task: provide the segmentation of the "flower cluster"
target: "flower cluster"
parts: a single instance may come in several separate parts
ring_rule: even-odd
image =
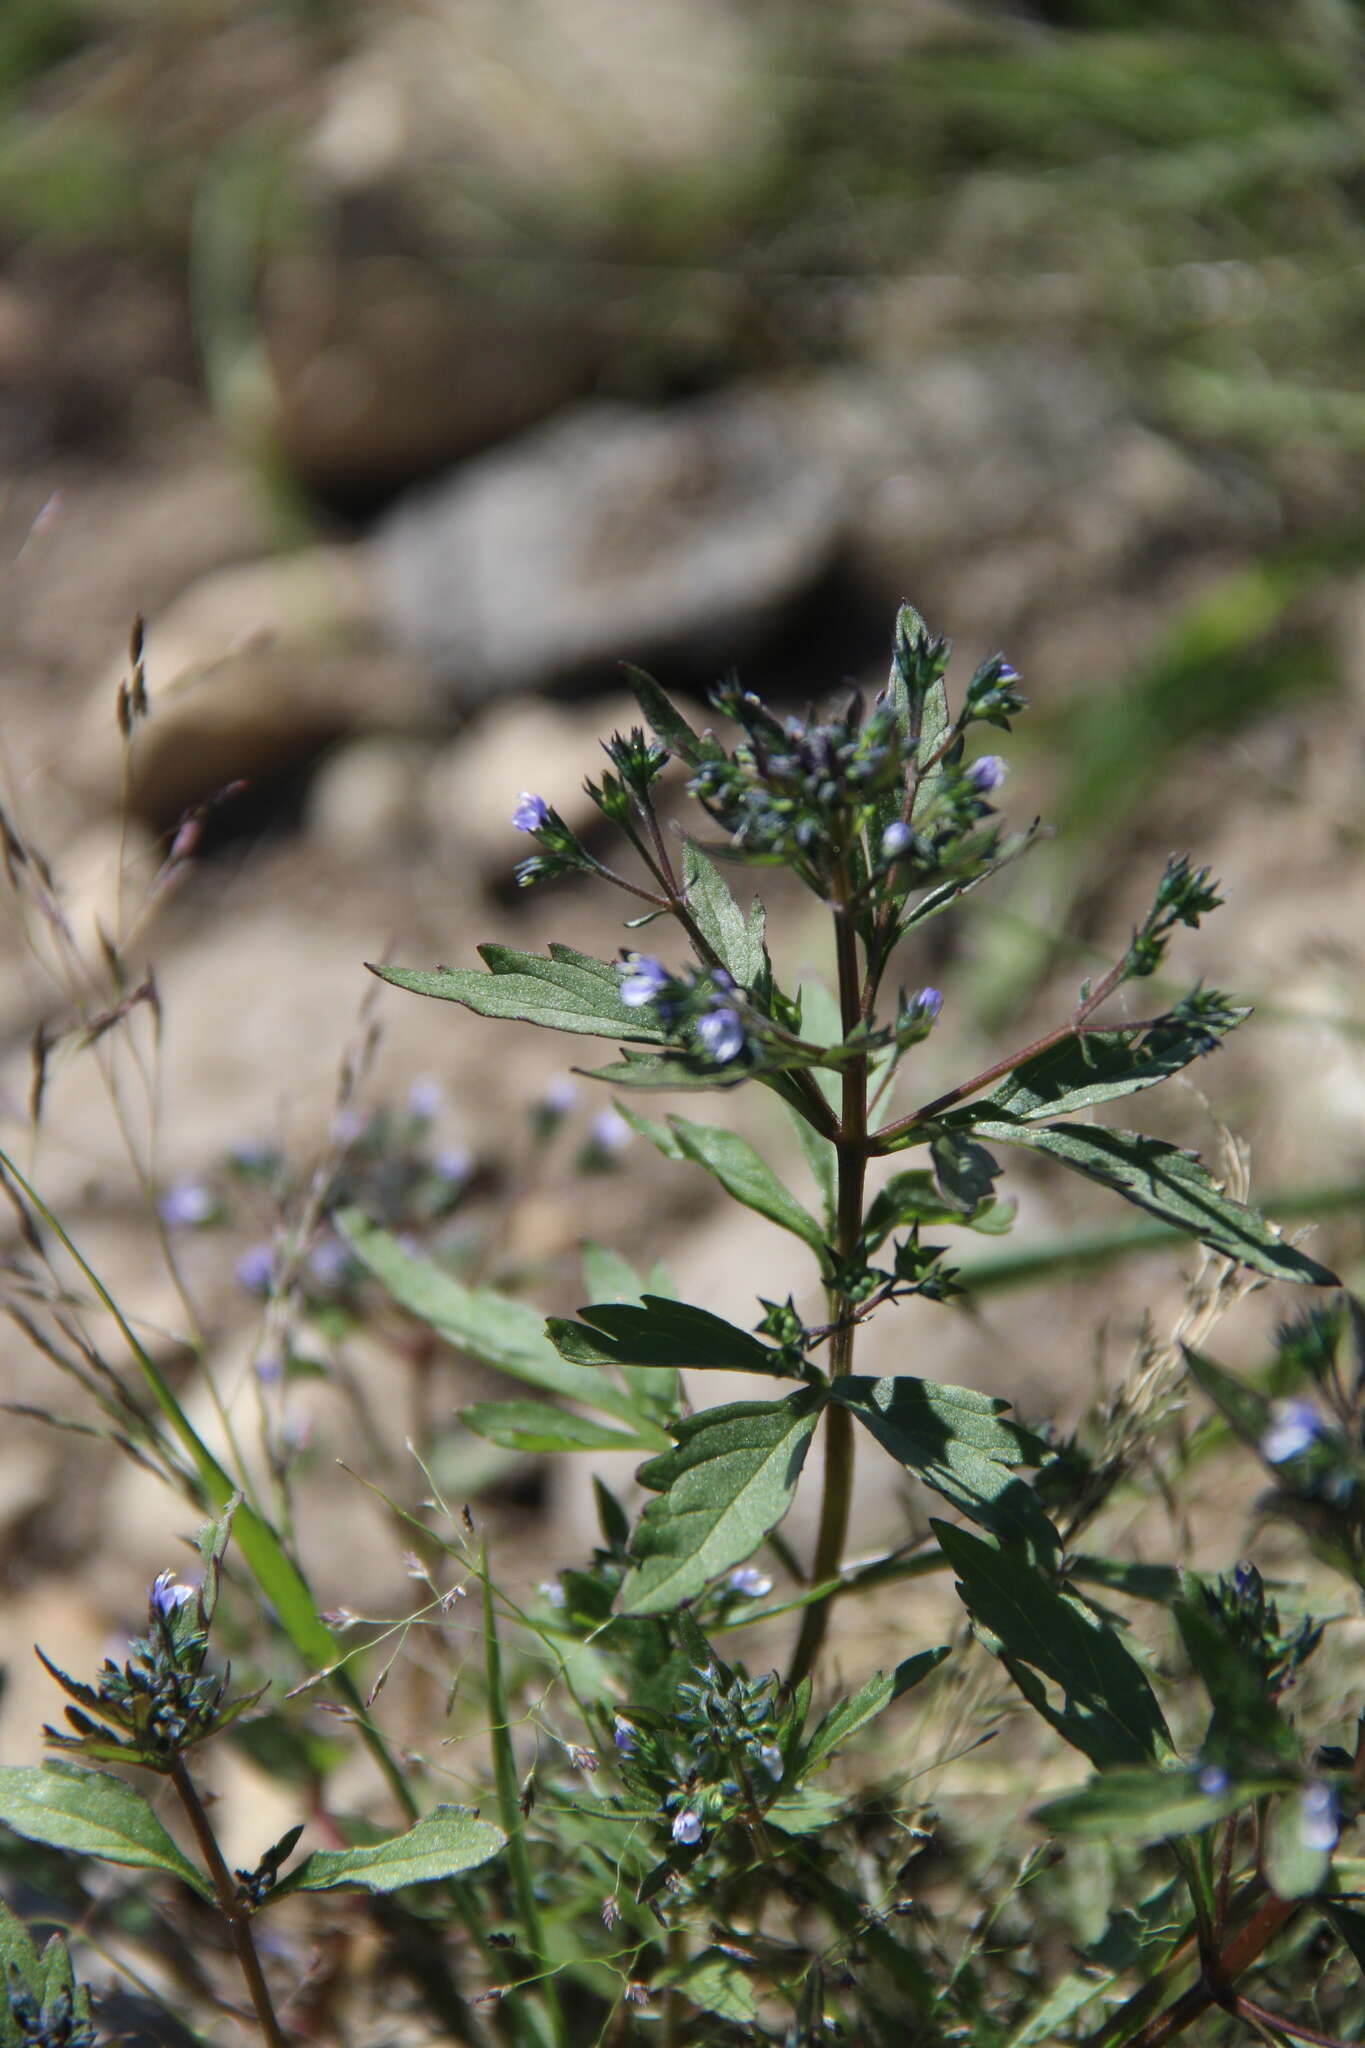
[[[64,1709],[72,1733],[44,1728],[50,1744],[101,1760],[135,1764],[158,1771],[170,1770],[176,1759],[252,1705],[263,1690],[229,1699],[230,1665],[219,1674],[206,1671],[209,1623],[216,1594],[218,1567],[214,1555],[199,1589],[180,1582],[167,1570],[157,1575],[149,1590],[147,1633],[130,1641],[124,1664],[106,1658],[93,1687],[74,1681],[38,1650],[40,1660],[75,1704]]]
[[[1249,1563],[1239,1563],[1232,1573],[1201,1589],[1206,1611],[1224,1636],[1254,1669],[1267,1696],[1273,1699],[1293,1685],[1298,1672],[1318,1647],[1323,1635],[1323,1626],[1307,1616],[1296,1627],[1282,1631],[1276,1603],[1267,1599],[1261,1573]]]
[[[732,1064],[744,1055],[750,1042],[741,1010],[742,998],[731,976],[719,967],[703,974],[690,970],[679,976],[671,974],[657,959],[633,952],[619,965],[621,1002],[628,1008],[641,1009],[650,1005],[666,1029],[690,1040],[695,1052],[717,1067]]]

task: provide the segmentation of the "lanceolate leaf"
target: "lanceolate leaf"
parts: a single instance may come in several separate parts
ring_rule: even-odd
[[[1060,1541],[1034,1493],[1012,1468],[1044,1461],[1047,1447],[1027,1432],[1000,1418],[1007,1404],[970,1389],[910,1378],[875,1379],[852,1376],[834,1380],[830,1395],[850,1410],[891,1456],[968,1517],[1001,1538],[1024,1542],[1041,1558],[1054,1557]]]
[[[1273,1790],[1284,1781],[1271,1776],[1238,1779],[1217,1793],[1200,1790],[1197,1772],[1179,1767],[1164,1769],[1120,1768],[1104,1772],[1076,1791],[1065,1794],[1036,1810],[1034,1817],[1053,1832],[1145,1843],[1198,1831]]]
[[[815,1390],[804,1390],[782,1402],[733,1404],[716,1408],[678,1426],[676,1449],[643,1465],[638,1478],[661,1495],[646,1508],[633,1541],[633,1565],[621,1593],[622,1611],[637,1614],[665,1611],[698,1596],[712,1578],[743,1560],[788,1511],[823,1401]]]
[[[479,1402],[461,1411],[461,1418],[473,1431],[501,1447],[533,1453],[587,1450],[655,1449],[657,1440],[651,1431],[649,1438],[617,1430],[570,1411],[534,1401]]]
[[[1131,1031],[1091,1032],[1063,1040],[1010,1072],[980,1103],[949,1114],[943,1121],[948,1125],[972,1127],[1001,1113],[1029,1122],[1073,1113],[1159,1084],[1210,1050],[1209,1035],[1173,1019],[1139,1034]],[[1239,1022],[1251,1013],[1243,1006],[1232,1013]]]
[[[895,1700],[921,1682],[949,1653],[948,1646],[940,1646],[906,1659],[890,1673],[876,1672],[857,1692],[840,1702],[825,1715],[802,1750],[799,1769],[803,1772],[830,1754]]]
[[[665,1043],[668,1033],[644,1011],[629,1008],[620,1000],[620,978],[614,964],[553,944],[548,958],[488,943],[478,949],[488,971],[443,968],[425,971],[371,964],[370,971],[389,983],[419,994],[459,1002],[483,1017],[521,1020],[557,1030],[641,1043]]]
[[[177,1848],[142,1793],[119,1777],[51,1762],[41,1767],[0,1767],[0,1821],[27,1839],[120,1864],[162,1870],[180,1879],[207,1899],[213,1898],[211,1886]]]
[[[450,1805],[439,1805],[402,1835],[343,1851],[316,1850],[269,1894],[270,1901],[292,1890],[320,1891],[355,1885],[379,1893],[456,1876],[485,1863],[506,1844],[503,1830],[468,1810]]]
[[[1192,1378],[1238,1434],[1251,1445],[1258,1446],[1272,1423],[1272,1404],[1268,1397],[1246,1382],[1232,1375],[1201,1354],[1186,1347],[1184,1354],[1187,1368]]]
[[[641,1304],[603,1303],[580,1309],[581,1321],[552,1317],[545,1327],[564,1359],[589,1367],[611,1364],[636,1366],[717,1368],[754,1372],[785,1378],[793,1377],[789,1362],[782,1353],[705,1309],[646,1294]]]
[[[1114,1191],[1159,1218],[1183,1228],[1216,1251],[1269,1277],[1318,1285],[1337,1285],[1336,1276],[1301,1250],[1284,1242],[1258,1212],[1225,1194],[1195,1155],[1150,1136],[1097,1126],[1062,1124],[1040,1127],[1021,1122],[984,1119],[973,1124],[973,1135],[988,1142],[1015,1145],[1040,1152]]]
[[[690,841],[684,847],[683,875],[688,906],[701,932],[735,981],[744,989],[752,988],[763,977],[767,963],[764,941],[764,919],[762,906],[756,898],[747,920],[722,875],[711,860]]]
[[[1115,1629],[1035,1567],[1017,1549],[993,1547],[964,1530],[936,1522],[932,1527],[959,1580],[959,1590],[976,1626],[1034,1708],[1098,1768],[1160,1762],[1171,1752],[1169,1733],[1149,1681]],[[1065,1699],[1059,1708],[1049,1699],[1043,1680],[1061,1689]]]
[[[624,664],[624,673],[647,721],[657,739],[686,766],[695,766],[701,761],[702,751],[700,738],[678,711],[659,684],[645,672],[629,664]]]
[[[562,1357],[546,1335],[541,1313],[490,1288],[470,1289],[426,1259],[410,1253],[358,1210],[350,1209],[335,1216],[336,1229],[399,1305],[454,1345],[487,1364],[545,1390],[594,1406],[637,1427],[639,1419],[631,1398],[602,1375],[571,1364]]]
[[[825,1236],[821,1224],[795,1199],[756,1149],[737,1133],[672,1116],[668,1121],[682,1153],[712,1174],[733,1198],[801,1238],[821,1257],[825,1252]]]

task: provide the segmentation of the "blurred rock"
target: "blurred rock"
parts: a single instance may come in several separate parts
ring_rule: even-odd
[[[743,389],[658,412],[605,404],[587,406],[460,471],[451,481],[406,498],[376,531],[375,564],[382,612],[398,644],[427,660],[458,701],[474,702],[501,689],[538,687],[621,659],[731,659],[831,564],[844,536],[853,481],[866,457],[867,410],[851,407],[847,421],[835,421],[821,385],[806,391]]]
[[[136,728],[129,795],[134,812],[164,831],[187,810],[238,778],[269,783],[296,771],[341,735],[376,723],[409,725],[427,709],[426,685],[409,663],[365,644],[369,602],[361,552],[353,548],[318,549],[217,571],[193,585],[147,625],[146,664],[151,716]],[[99,801],[114,803],[122,785],[122,755],[115,715],[117,687],[129,669],[126,657],[111,668],[91,697],[73,750],[71,772],[80,787]]]
[[[420,790],[428,751],[413,744],[384,737],[356,739],[330,755],[310,781],[305,822],[310,836],[326,851],[345,861],[394,854],[412,846],[421,835]]]

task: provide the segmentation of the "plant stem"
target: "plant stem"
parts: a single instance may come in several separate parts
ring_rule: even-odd
[[[285,2048],[285,2037],[278,2022],[260,1964],[251,1929],[251,1916],[225,1863],[212,1826],[182,1757],[177,1756],[171,1764],[170,1779],[188,1818],[209,1875],[244,1976],[264,2041],[272,2048]]]
[[[867,1122],[868,1060],[861,1055],[842,1069],[842,1112],[836,1145],[837,1187],[835,1250],[842,1262],[853,1258],[861,1235],[868,1148]],[[851,1504],[854,1463],[853,1419],[847,1409],[834,1403],[826,1410],[824,1486],[811,1580],[816,1585],[839,1578]],[[840,865],[835,913],[836,948],[842,1028],[846,1039],[860,1019],[862,1000],[856,933],[846,863]],[[821,1652],[829,1624],[830,1600],[827,1595],[807,1607],[788,1676],[793,1686],[812,1672]],[[831,1379],[843,1378],[851,1369],[857,1324],[852,1302],[837,1288],[829,1289],[829,1319],[835,1326],[830,1355]]]
[[[519,1798],[500,1645],[486,1545],[479,1546],[485,1652],[485,1669],[495,1785],[501,1825],[507,1838],[507,1855],[524,1945],[538,1968],[547,1969],[543,1929],[525,1835],[525,1819]],[[544,1975],[539,1986],[552,2039],[563,2048],[567,2041],[562,2010],[553,1976]]]

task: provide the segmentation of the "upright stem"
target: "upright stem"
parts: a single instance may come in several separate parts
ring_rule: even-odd
[[[241,1896],[221,1853],[214,1831],[183,1759],[177,1756],[171,1764],[170,1778],[188,1818],[209,1875],[243,1973],[264,2041],[272,2048],[286,2048],[285,2038],[276,2016],[254,1943],[249,1908]]]
[[[854,1257],[861,1233],[868,1148],[867,1126],[868,1060],[864,1054],[842,1069],[842,1112],[836,1146],[837,1178],[835,1249],[841,1263]],[[836,1580],[841,1566],[852,1494],[854,1446],[852,1419],[848,1409],[834,1403],[826,1410],[824,1485],[812,1574],[814,1585]],[[840,871],[840,894],[835,906],[836,951],[842,1028],[846,1039],[860,1022],[862,993],[853,910],[846,872]],[[828,1629],[830,1601],[828,1596],[807,1606],[789,1674],[789,1683],[796,1684],[814,1670]],[[834,1325],[830,1357],[831,1378],[840,1378],[851,1370],[856,1329],[852,1303],[839,1288],[828,1289],[830,1322]]]

